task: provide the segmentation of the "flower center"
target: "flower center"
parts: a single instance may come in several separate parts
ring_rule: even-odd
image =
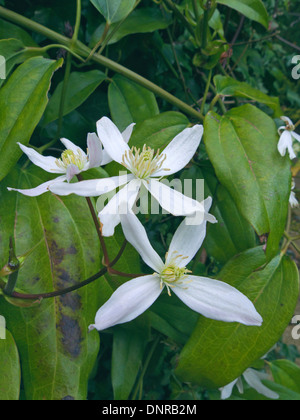
[[[179,254],[175,251],[173,252],[170,260],[163,270],[160,274],[161,282],[161,287],[163,287],[163,284],[166,285],[168,292],[169,296],[171,295],[170,288],[175,287],[176,283],[178,284],[182,284],[182,280],[186,278],[188,274],[192,272],[185,267],[178,267],[178,260],[183,260],[187,258]],[[168,253],[166,256],[167,257]]]
[[[56,159],[56,164],[59,168],[66,169],[69,165],[73,164],[77,166],[79,170],[82,170],[88,161],[88,159],[78,147],[76,154],[74,151],[68,149],[64,151],[59,159]]]
[[[286,129],[289,131],[294,131],[295,130],[295,126],[292,124],[288,124],[290,123],[286,122]]]
[[[156,172],[161,169],[163,164],[166,159],[166,154],[161,154],[159,150],[155,153],[153,149],[144,145],[142,151],[133,146],[130,150],[125,152],[122,158],[122,165],[132,172],[136,177],[142,179],[146,179]]]

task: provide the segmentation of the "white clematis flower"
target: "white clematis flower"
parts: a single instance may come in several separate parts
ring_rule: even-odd
[[[290,159],[292,159],[296,158],[296,155],[293,148],[293,139],[298,140],[296,141],[300,142],[300,135],[294,132],[295,128],[295,127],[293,123],[290,118],[284,116],[280,119],[284,121],[286,125],[279,128],[278,131],[280,135],[280,138],[278,144],[278,149],[279,153],[283,156],[285,156],[287,150],[289,153]]]
[[[110,236],[114,234],[114,229],[120,222],[119,207],[122,202],[130,202],[132,207],[137,200],[141,187],[145,188],[159,203],[163,209],[176,216],[186,216],[194,214],[200,214],[214,224],[217,220],[211,215],[205,214],[203,207],[200,203],[159,182],[160,178],[173,174],[185,167],[195,154],[203,135],[203,125],[198,125],[186,129],[174,138],[161,154],[144,145],[142,150],[133,147],[130,149],[117,127],[110,119],[104,117],[97,122],[98,135],[106,151],[112,159],[125,167],[131,173],[123,176],[81,182],[71,184],[57,183],[49,188],[52,192],[59,195],[75,194],[85,196],[98,196],[112,191],[116,188],[125,185],[109,202],[99,214],[103,236]]]
[[[17,191],[25,195],[33,197],[40,195],[48,191],[51,185],[67,181],[69,183],[74,176],[90,169],[104,165],[112,161],[111,157],[107,153],[102,147],[102,145],[98,137],[95,133],[89,133],[87,137],[87,154],[79,147],[69,140],[64,138],[60,139],[63,144],[66,148],[59,159],[51,156],[43,156],[33,149],[26,146],[20,143],[18,143],[21,149],[33,163],[48,172],[54,174],[62,174],[56,178],[46,182],[33,189],[21,189],[7,188],[11,191]],[[131,124],[122,134],[124,142],[128,142],[133,131],[134,124]]]
[[[262,319],[249,299],[235,288],[223,282],[204,277],[194,276],[186,267],[196,254],[201,246],[206,234],[206,220],[198,225],[188,225],[185,219],[178,228],[172,240],[164,263],[152,247],[142,224],[134,214],[128,211],[120,216],[125,237],[137,250],[146,264],[154,270],[154,274],[140,277],[130,280],[118,288],[111,297],[98,311],[95,318],[95,323],[88,328],[91,329],[103,330],[115,325],[131,321],[149,308],[159,296],[165,287],[169,295],[173,292],[188,306],[195,311],[209,318],[230,322],[239,322],[247,325],[258,326],[262,325]],[[204,201],[205,210],[209,211],[212,201],[210,197]]]
[[[292,190],[290,194],[289,201],[291,207],[294,208],[299,206],[299,203],[296,197],[296,195],[294,191],[293,191],[295,187],[295,183],[293,179],[292,184]]]
[[[229,398],[232,394],[233,389],[235,385],[236,385],[241,395],[244,391],[243,381],[242,383],[242,376],[250,387],[256,390],[260,394],[270,399],[278,399],[279,395],[268,388],[264,384],[263,386],[262,380],[269,379],[269,375],[251,368],[249,368],[243,373],[241,377],[238,378],[229,384],[221,388],[220,387],[221,395],[221,399],[224,400]]]

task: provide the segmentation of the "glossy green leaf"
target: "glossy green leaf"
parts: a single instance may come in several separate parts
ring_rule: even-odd
[[[275,392],[279,395],[279,400],[290,401],[300,401],[300,393],[295,392],[288,388],[284,386],[277,383],[271,382],[273,381],[264,380],[263,383],[270,389]]]
[[[116,32],[115,29],[118,24],[112,24],[108,33],[107,37],[109,38],[108,45],[113,44],[117,42],[121,39],[129,35],[140,33],[151,33],[158,30],[165,29],[169,26],[171,22],[162,15],[159,10],[151,8],[141,8],[132,12],[128,17],[122,24]],[[101,37],[104,31],[105,24],[101,24],[96,30],[91,39],[90,43],[90,47],[94,47]],[[113,31],[114,31],[114,35],[110,36]]]
[[[22,40],[22,43],[27,46],[34,47],[39,47],[36,43],[29,34],[29,33],[20,27],[12,23],[2,19],[0,19],[0,39],[14,38],[15,39]]]
[[[211,112],[206,115],[205,122],[204,138],[207,152],[220,182],[224,185],[235,202],[238,209],[246,220],[251,224],[259,235],[269,234],[267,250],[268,257],[274,256],[278,251],[278,247],[284,231],[287,215],[291,181],[290,164],[288,157],[282,158],[277,149],[278,137],[277,129],[274,121],[263,112],[251,105],[247,105],[230,110],[223,118]]]
[[[0,151],[1,155],[0,172],[0,180],[7,175],[11,168],[15,165],[22,154],[17,142],[27,145],[35,128],[42,116],[48,101],[47,93],[49,89],[52,75],[55,70],[63,64],[61,60],[55,61],[39,57],[35,57],[27,60],[17,68],[0,90],[0,111],[1,115],[0,124]]]
[[[0,56],[3,56],[5,59],[5,76],[7,79],[11,71],[15,65],[24,62],[28,58],[39,55],[41,53],[33,50],[27,50],[25,46],[21,40],[17,39],[0,39]],[[0,87],[4,83],[5,79],[0,80]]]
[[[151,326],[155,329],[173,340],[182,346],[188,339],[197,323],[198,318],[198,314],[193,311],[174,295],[169,296],[167,293],[163,293],[155,303],[151,307],[149,311],[149,317],[151,322]]]
[[[19,273],[17,287],[27,293],[42,293],[66,288],[85,280],[99,271],[101,262],[99,240],[85,199],[74,196],[62,198],[47,193],[35,198],[26,197],[19,193],[7,191],[7,186],[22,188],[32,188],[49,179],[49,174],[31,165],[29,170],[14,171],[2,181],[0,192],[1,205],[0,216],[0,230],[1,234],[0,253],[1,266],[7,259],[9,235],[14,234],[17,255],[22,255],[35,246],[34,250],[27,258]],[[0,311],[6,318],[8,327],[16,340],[22,362],[22,377],[27,400],[37,400],[86,399],[87,391],[87,382],[98,352],[99,344],[98,333],[88,334],[88,325],[94,322],[94,318],[99,305],[98,295],[105,294],[108,286],[103,277],[88,286],[57,298],[45,299],[39,305],[28,308],[18,308],[0,299]]]
[[[223,96],[233,96],[237,97],[246,98],[262,103],[270,107],[274,112],[274,117],[280,117],[283,113],[280,106],[279,98],[270,96],[251,86],[245,82],[240,82],[233,78],[220,75],[214,76],[214,83],[216,87],[217,93]]]
[[[154,94],[148,90],[140,86],[134,82],[120,75],[113,76],[112,82],[109,86],[108,94],[109,106],[111,114],[113,120],[120,130],[124,130],[129,125],[134,122],[135,123],[141,122],[160,113],[158,107]]]
[[[232,259],[223,269],[218,276],[218,279],[232,285],[242,292],[254,303],[257,310],[263,318],[263,325],[259,327],[246,326],[236,323],[226,323],[200,317],[198,324],[189,340],[181,353],[177,373],[183,381],[192,382],[210,388],[218,388],[230,383],[239,376],[258,359],[264,356],[280,338],[292,318],[299,294],[299,274],[295,263],[286,257],[275,257],[270,263],[265,266],[265,256],[261,248],[259,247],[244,252]]]
[[[288,360],[276,360],[271,362],[270,363],[270,368],[274,379],[276,383],[280,384],[293,391],[300,394],[300,367],[294,363]]]
[[[206,164],[200,168],[196,166],[184,171],[180,180],[188,179],[192,179],[195,185],[195,179],[204,179],[204,198],[211,196],[213,199],[213,204],[210,211],[216,218],[218,223],[208,225],[206,237],[203,246],[206,250],[209,256],[215,258],[218,262],[223,264],[240,252],[247,250],[256,246],[256,240],[255,233],[252,227],[244,218],[238,210],[233,200],[225,187],[218,182],[213,169],[210,164]],[[196,198],[195,194],[192,198]]]
[[[64,106],[63,116],[67,115],[78,107],[87,100],[87,99],[106,78],[106,76],[101,70],[93,70],[86,72],[74,72],[70,74]],[[57,119],[58,119],[63,82],[61,82],[57,87],[50,99],[43,118],[43,124],[44,126]]]
[[[16,344],[10,332],[6,330],[6,339],[0,339],[0,401],[9,400],[19,400],[20,387],[21,373],[20,365],[19,356]]]
[[[217,3],[222,4],[236,10],[248,18],[257,22],[268,28],[269,17],[266,8],[261,0],[217,0]]]
[[[96,8],[104,17],[108,24],[112,24],[121,20],[132,10],[137,0],[90,0],[91,2]]]
[[[112,363],[112,384],[114,392],[114,396],[115,400],[127,400],[134,386],[138,374],[141,369],[144,352],[150,336],[150,329],[147,321],[147,317],[143,315],[129,324],[123,326],[119,326],[114,329],[113,338]]]
[[[139,124],[137,124],[135,128],[129,143],[130,146],[141,147],[145,144],[150,147],[156,150],[159,149],[164,149],[173,139],[177,135],[186,128],[188,127],[189,121],[185,115],[177,112],[170,111],[158,115],[148,119]]]

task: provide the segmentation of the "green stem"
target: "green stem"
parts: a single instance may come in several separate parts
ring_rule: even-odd
[[[210,108],[208,109],[212,110],[213,108],[220,99],[220,95],[218,93],[213,99],[210,105]]]
[[[209,75],[207,79],[206,86],[202,102],[201,106],[201,110],[200,111],[203,116],[204,114],[204,110],[210,86],[212,77],[212,70],[210,70]]]
[[[296,245],[292,240],[291,244],[300,255],[300,247],[297,246],[299,245]]]
[[[295,130],[300,124],[300,120],[298,120],[296,124],[294,124]]]
[[[175,106],[183,112],[198,120],[203,121],[203,116],[197,111],[189,105],[174,96],[150,81],[136,73],[102,55],[96,53],[92,56],[92,60],[104,67],[109,69],[124,76],[151,91],[158,96]],[[71,47],[72,40],[42,25],[12,11],[8,10],[1,6],[0,7],[0,16],[6,19],[33,31],[37,32],[54,41],[67,46],[67,47]],[[90,55],[91,49],[78,40],[73,47],[73,51],[85,58]]]
[[[88,62],[91,58],[93,55],[97,50],[103,43],[104,42],[110,28],[110,26],[107,22],[106,24],[103,33],[100,39],[93,48],[90,53],[90,54],[85,61],[86,62]]]
[[[174,14],[181,22],[191,34],[194,38],[194,30],[192,26],[185,17],[181,13],[178,9],[176,5],[171,1],[173,0],[163,0],[164,3],[172,10]]]
[[[159,343],[160,339],[160,336],[158,335],[152,345],[152,347],[151,347],[144,365],[138,382],[132,397],[132,400],[135,400],[138,393],[141,387],[141,385],[143,382],[144,377],[147,370],[152,357],[156,348]],[[140,394],[141,396],[141,391]]]
[[[84,62],[85,60],[81,59],[83,58],[77,54],[68,47],[64,45],[60,44],[51,44],[44,47],[25,47],[25,51],[28,52],[41,52],[41,54],[45,53],[46,52],[50,49],[55,48],[63,49],[67,51],[80,61]]]
[[[58,140],[60,136],[62,127],[64,111],[65,104],[67,93],[68,86],[72,63],[72,53],[68,52],[66,61],[66,65],[64,78],[59,109],[59,114],[57,131],[55,140]],[[75,24],[74,31],[71,42],[70,49],[72,51],[77,41],[80,27],[81,15],[81,0],[77,0],[76,20]]]
[[[193,7],[196,20],[199,24],[200,20],[200,16],[201,18],[198,7],[198,2],[197,0],[193,0]]]
[[[203,20],[202,37],[202,41],[201,43],[202,49],[205,49],[207,45],[207,40],[208,26],[210,10],[208,9],[209,10],[204,10]]]
[[[53,141],[53,145],[59,139],[61,132],[63,120],[63,115],[65,104],[67,92],[68,85],[71,69],[72,60],[72,56],[68,51],[66,62],[65,74],[64,77],[62,89],[60,101],[59,110],[58,125],[55,139]]]

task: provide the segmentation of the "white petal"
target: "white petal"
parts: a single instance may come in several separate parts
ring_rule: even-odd
[[[295,191],[294,193],[293,191],[290,193],[289,202],[292,208],[298,207],[299,205],[299,203],[296,197]]]
[[[157,272],[159,272],[164,268],[164,264],[160,257],[153,248],[149,240],[145,229],[137,217],[133,213],[127,212],[127,214],[121,214],[120,217],[124,234],[127,240],[138,252],[141,256],[145,263],[150,267]]]
[[[113,160],[110,156],[106,151],[104,148],[102,154],[102,159],[101,164],[102,166],[107,165],[107,164],[112,162]]]
[[[60,140],[63,144],[67,150],[71,150],[72,151],[76,154],[78,153],[78,149],[85,157],[86,155],[86,153],[78,146],[69,140],[65,138],[61,138]]]
[[[120,213],[125,209],[132,208],[136,201],[139,193],[141,182],[137,179],[133,179],[113,197],[99,214],[99,218],[102,226],[102,236],[113,236],[115,227],[121,222]]]
[[[293,122],[289,117],[283,116],[279,118],[281,119],[281,120],[288,123],[288,125],[292,126],[293,124]]]
[[[85,197],[94,197],[99,196],[108,192],[112,191],[118,187],[125,184],[130,181],[134,177],[131,175],[124,175],[119,177],[119,176],[107,178],[90,180],[73,183],[59,183],[51,186],[50,188],[51,192],[58,195],[65,196],[72,194],[74,194]]]
[[[112,159],[119,163],[122,163],[122,158],[125,152],[125,151],[129,151],[129,146],[128,146],[119,130],[116,126],[111,120],[106,117],[104,117],[97,122],[97,130],[99,138],[103,145],[105,150]]]
[[[188,306],[192,309],[208,318],[228,322],[237,322],[251,326],[261,326],[262,319],[249,299],[235,288],[223,282],[209,278],[194,276],[187,276],[186,285],[184,279],[181,285],[176,284],[172,291]]]
[[[281,155],[281,156],[285,156],[287,149],[289,150],[290,158],[293,159],[296,157],[295,153],[294,153],[292,145],[293,143],[291,132],[290,132],[286,130],[281,134],[278,144],[278,150]]]
[[[96,168],[102,165],[103,156],[102,145],[96,133],[88,133],[87,139],[87,143],[89,159],[89,163],[88,168]]]
[[[236,384],[239,392],[241,394],[245,393],[244,392],[244,385],[242,379],[242,377],[239,377]]]
[[[206,225],[207,221],[204,219],[201,224],[195,225],[191,225],[187,224],[187,220],[185,218],[176,231],[171,242],[169,249],[167,258],[166,262],[167,264],[172,257],[172,254],[175,252],[187,258],[183,260],[178,260],[178,265],[181,267],[186,266],[193,258],[196,254],[200,248],[202,244],[206,234]],[[210,197],[204,201],[205,212],[209,213],[208,212],[210,208],[212,203],[212,199]]]
[[[195,154],[196,151],[201,141],[203,134],[203,125],[195,125],[194,127],[185,129],[170,142],[168,146],[164,149],[162,153],[166,155],[166,160],[164,161],[162,169],[157,172],[153,174],[153,177],[165,176],[176,173],[187,165]]]
[[[21,149],[27,156],[31,161],[33,163],[37,166],[38,166],[44,170],[51,173],[63,173],[67,172],[63,169],[58,167],[55,163],[57,159],[55,157],[49,156],[44,156],[39,153],[33,149],[25,146],[23,145],[24,144],[18,143]]]
[[[227,399],[231,396],[233,389],[236,384],[238,380],[237,378],[236,380],[235,380],[229,384],[219,389],[221,392],[221,399],[223,400]]]
[[[78,167],[74,164],[69,164],[71,165],[68,165],[66,173],[67,181],[70,182],[74,176],[80,173],[81,172]]]
[[[262,384],[261,379],[267,379],[268,375],[260,375],[260,372],[257,372],[253,369],[248,369],[244,372],[243,376],[245,380],[251,388],[255,389],[258,393],[263,395],[268,398],[273,399],[278,399],[279,397],[280,396]]]
[[[131,321],[140,315],[150,307],[160,295],[162,290],[160,286],[160,280],[158,276],[148,275],[130,280],[118,288],[109,299],[98,311],[95,318],[95,323],[88,328],[91,330],[95,328],[98,330],[103,330],[115,325]]]
[[[46,192],[49,192],[50,187],[56,183],[61,183],[67,179],[66,176],[61,176],[53,180],[48,181],[34,188],[30,189],[20,189],[8,188],[9,191],[16,191],[23,194],[27,196],[34,197],[38,196]]]
[[[126,128],[122,134],[122,136],[125,142],[128,143],[130,139],[135,123],[133,123]],[[103,149],[103,156],[101,164],[104,165],[105,165],[113,161],[113,160],[110,156],[106,151],[107,150]]]
[[[197,223],[201,223],[204,217],[208,221],[215,223],[216,221],[215,217],[209,214],[205,213],[203,204],[182,194],[174,189],[172,189],[163,183],[153,179],[148,180],[143,182],[144,185],[153,196],[159,203],[163,209],[164,209],[175,216],[191,216],[197,214],[202,217],[197,217]]]
[[[128,143],[129,143],[129,141],[131,137],[133,130],[136,124],[134,123],[130,124],[122,133],[122,136],[125,142]]]
[[[292,132],[292,137],[299,142],[300,142],[300,135],[294,132]]]

